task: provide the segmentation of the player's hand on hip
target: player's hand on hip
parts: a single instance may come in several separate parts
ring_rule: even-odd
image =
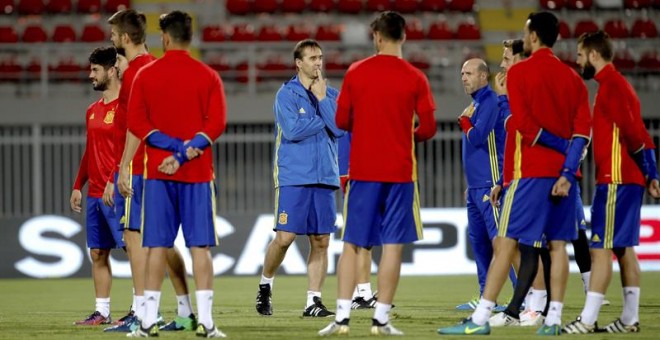
[[[70,200],[71,210],[80,214],[82,210],[81,205],[82,198],[82,194],[80,190],[74,189],[71,194]]]
[[[130,198],[133,194],[133,190],[130,184],[130,172],[128,167],[120,167],[117,183],[116,184],[120,193],[123,197]]]
[[[561,176],[555,183],[552,188],[552,196],[563,197],[567,197],[569,193],[571,187],[571,183],[566,177],[562,176]]]
[[[317,71],[317,78],[315,78],[310,86],[310,91],[316,96],[319,101],[323,100],[326,96],[327,88],[327,80],[323,78],[323,76],[320,69],[318,70]]]
[[[658,180],[657,179],[653,179],[653,180],[649,182],[648,187],[648,192],[653,198],[658,199],[660,198],[660,184]]]
[[[114,185],[111,181],[106,184],[102,198],[103,203],[107,206],[112,207],[114,204],[113,196],[114,194]]]
[[[157,170],[168,175],[173,175],[177,171],[180,166],[179,162],[176,160],[174,156],[168,156],[162,161]]]
[[[500,205],[500,200],[502,192],[502,186],[498,185],[496,185],[491,189],[490,198],[490,202],[493,207],[498,208]]]
[[[507,95],[506,82],[506,72],[502,71],[497,74],[495,78],[494,84],[494,88],[495,92],[499,95]]]

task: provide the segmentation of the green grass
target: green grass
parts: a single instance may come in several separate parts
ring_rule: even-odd
[[[123,334],[101,333],[101,327],[75,327],[72,322],[90,313],[94,307],[92,279],[63,279],[41,280],[16,279],[12,280],[0,280],[0,339],[17,339],[38,338],[61,339],[124,338]],[[291,339],[318,338],[315,333],[333,319],[304,319],[300,316],[305,300],[306,278],[301,276],[279,276],[276,280],[273,300],[275,315],[268,317],[260,317],[253,308],[258,282],[258,277],[218,277],[214,285],[216,291],[214,317],[217,326],[234,339]],[[476,290],[476,280],[474,276],[436,276],[432,277],[402,277],[395,300],[396,308],[392,310],[393,323],[406,333],[407,338],[422,339],[438,339],[436,328],[452,325],[469,314],[453,310],[455,306],[470,298]],[[593,339],[615,339],[620,338],[657,339],[660,332],[660,289],[656,286],[660,280],[660,272],[643,273],[640,314],[642,333],[633,336],[600,334],[586,336]],[[579,274],[571,274],[563,316],[563,322],[571,321],[581,310],[584,300]],[[112,315],[117,318],[122,316],[130,304],[131,284],[129,280],[114,280],[112,295]],[[611,299],[612,305],[603,307],[599,318],[603,324],[619,316],[621,308],[620,284],[616,273],[606,298]],[[351,338],[367,338],[372,311],[353,311],[351,319]],[[535,329],[529,328],[493,329],[492,339],[524,339],[534,336]],[[165,281],[161,309],[165,318],[170,320],[174,315],[176,302],[170,285]],[[325,304],[334,310],[336,289],[336,276],[331,276],[327,279],[324,295]],[[192,332],[185,333],[161,333],[162,338],[196,338]],[[510,287],[506,287],[502,297],[510,297]]]

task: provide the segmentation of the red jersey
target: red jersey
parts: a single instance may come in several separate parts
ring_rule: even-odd
[[[583,81],[575,71],[560,61],[549,48],[541,48],[527,59],[512,66],[507,73],[507,89],[509,96],[511,116],[506,125],[507,131],[507,139],[505,145],[504,168],[504,183],[505,187],[513,179],[528,178],[559,177],[565,160],[565,155],[547,147],[535,143],[535,138],[522,138],[531,135],[535,136],[539,127],[561,138],[570,139],[577,136],[590,139],[591,122],[588,93]]]
[[[143,140],[153,131],[158,130],[171,137],[183,140],[189,140],[199,133],[203,134],[211,144],[221,135],[226,125],[226,104],[222,82],[217,72],[206,65],[192,58],[188,52],[180,50],[167,51],[163,57],[142,68],[135,78],[129,104],[128,127],[133,134]],[[207,148],[202,155],[184,164],[175,174],[170,176],[158,171],[158,167],[164,158],[171,156],[172,152],[147,145],[145,159],[146,169],[145,178],[168,180],[191,183],[210,182],[214,177],[211,147]]]
[[[414,152],[414,141],[423,141],[431,138],[436,133],[436,125],[434,116],[435,104],[427,78],[422,72],[403,59],[395,56],[385,55],[376,55],[352,64],[346,74],[338,100],[336,123],[339,128],[352,132],[349,178],[362,181],[402,183],[416,181],[417,177],[416,160]],[[420,125],[414,128],[416,114]]]
[[[79,168],[73,189],[81,190],[85,183],[89,181],[88,192],[88,196],[95,198],[102,198],[106,184],[111,176],[115,167],[113,156],[115,151],[114,138],[114,123],[119,100],[114,100],[106,104],[102,99],[90,105],[87,110],[86,117],[86,147]]]
[[[645,127],[641,117],[640,102],[633,88],[611,63],[603,68],[595,77],[599,87],[594,105],[594,141],[593,145],[596,168],[596,179],[598,184],[637,184],[645,186],[645,177],[633,159],[630,155],[642,149],[654,149],[655,146]]]
[[[119,105],[116,117],[116,130],[115,135],[116,151],[115,156],[116,166],[120,163],[125,147],[127,131],[127,124],[128,104],[133,82],[137,73],[143,66],[147,65],[157,58],[150,54],[143,54],[137,56],[129,62],[129,65],[122,75],[122,84],[119,95]],[[144,144],[140,143],[131,164],[132,175],[142,175],[144,172]],[[114,171],[118,171],[116,167]],[[114,177],[110,179],[113,181]]]

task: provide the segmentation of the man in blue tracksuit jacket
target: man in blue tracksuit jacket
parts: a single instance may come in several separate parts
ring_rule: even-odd
[[[275,237],[269,245],[264,260],[262,276],[256,301],[256,309],[260,315],[272,315],[271,299],[274,276],[296,235],[307,235],[310,242],[310,253],[308,259],[308,279],[307,302],[301,316],[308,317],[326,317],[334,314],[323,305],[321,298],[321,289],[327,273],[327,252],[330,236],[336,229],[336,215],[335,192],[340,186],[339,178],[337,140],[345,132],[337,128],[335,121],[337,90],[327,85],[321,74],[322,64],[322,49],[316,41],[309,39],[298,42],[292,55],[298,71],[296,76],[284,84],[277,93],[274,105],[276,138],[275,143],[273,171],[275,191]]]

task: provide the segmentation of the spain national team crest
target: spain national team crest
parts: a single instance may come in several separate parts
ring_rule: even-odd
[[[104,118],[104,123],[107,124],[112,124],[114,118],[115,112],[114,110],[111,110],[107,112]]]
[[[278,217],[278,224],[285,225],[287,224],[288,220],[288,214],[285,212],[281,212]]]

